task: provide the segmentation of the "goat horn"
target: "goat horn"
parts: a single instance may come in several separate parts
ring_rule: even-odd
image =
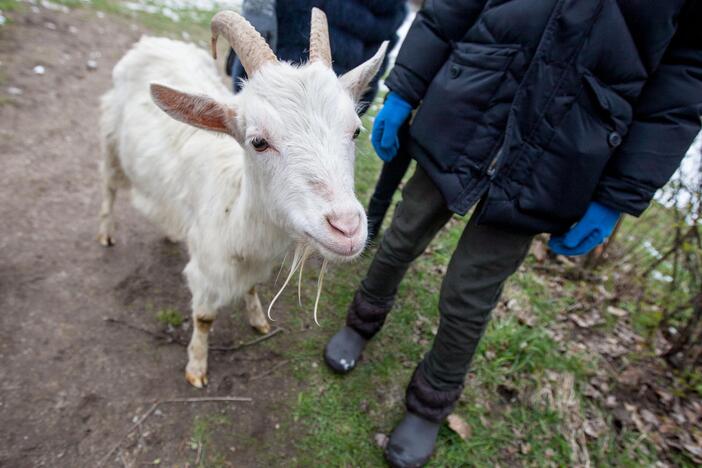
[[[249,22],[234,11],[220,11],[212,18],[211,25],[212,38],[211,43],[213,57],[217,59],[216,45],[219,34],[224,36],[236,53],[248,76],[253,76],[262,65],[269,62],[277,62],[277,58],[263,38]]]
[[[329,38],[327,18],[323,11],[315,7],[312,10],[310,36],[309,58],[310,62],[319,61],[331,68],[332,59]]]

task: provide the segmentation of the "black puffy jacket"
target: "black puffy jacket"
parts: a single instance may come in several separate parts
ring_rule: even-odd
[[[314,6],[324,11],[328,19],[334,70],[340,75],[366,61],[375,54],[383,41],[390,40],[394,46],[397,41],[396,31],[403,21],[407,12],[405,0],[277,0],[276,5],[276,13],[278,20],[278,46],[276,53],[280,59],[299,63],[307,60],[307,50],[309,46],[310,12]]]
[[[478,222],[530,232],[562,232],[579,219],[592,199],[636,217],[646,208],[656,190],[670,178],[699,129],[702,106],[702,2],[693,0],[427,0],[412,26],[387,81],[388,87],[418,107],[411,126],[410,153],[429,174],[453,211],[463,215],[482,197]]]
[[[328,20],[334,71],[339,75],[343,74],[372,57],[384,41],[390,41],[389,51],[398,41],[397,30],[404,20],[407,14],[406,0],[276,0],[276,13],[278,32],[276,54],[279,59],[296,63],[306,62],[308,54],[311,11],[314,6],[324,11]],[[387,56],[380,71],[372,81],[366,94],[361,100],[364,104],[372,101],[377,91],[377,84],[385,69],[387,62]],[[245,70],[239,66],[234,71],[236,84],[240,78],[246,78]],[[230,52],[227,65],[228,74],[232,73],[231,69],[234,63],[234,55]]]

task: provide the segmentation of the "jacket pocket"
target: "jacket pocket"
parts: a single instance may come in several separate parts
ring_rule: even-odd
[[[535,148],[532,167],[517,197],[518,205],[523,212],[569,223],[577,221],[587,207],[611,156],[622,142],[632,119],[632,108],[626,100],[587,71],[582,77],[582,86],[573,104],[560,121],[549,142],[541,148]]]
[[[519,50],[519,46],[511,45],[490,45],[470,43],[458,43],[450,56],[430,85],[411,126],[411,134],[414,140],[429,152],[439,168],[444,171],[451,171],[459,158],[468,160],[476,168],[481,167],[481,159],[488,157],[479,151],[471,152],[470,156],[466,155],[467,145],[478,128],[484,122],[484,115],[505,80],[509,67]]]
[[[587,72],[583,75],[583,83],[587,90],[593,103],[599,111],[599,117],[603,120],[603,124],[612,131],[620,132],[621,136],[624,136],[632,120],[632,107],[628,102],[617,93],[601,82],[591,73]]]

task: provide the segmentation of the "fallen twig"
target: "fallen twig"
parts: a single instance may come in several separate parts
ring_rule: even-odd
[[[232,346],[210,346],[209,350],[213,351],[226,352],[235,351],[258,343],[266,340],[280,333],[286,331],[282,328],[278,327],[272,331],[267,334],[247,342]]]
[[[125,468],[131,468],[131,467],[125,458],[122,450],[120,450],[119,453],[120,460]]]
[[[139,418],[119,440],[115,445],[98,463],[97,467],[103,466],[104,464],[115,451],[120,447],[122,443],[135,429],[141,425],[143,421],[151,415],[159,405],[161,402],[156,402]]]
[[[199,466],[202,454],[202,442],[200,441],[198,441],[197,452],[196,457],[195,466]]]
[[[166,333],[154,331],[134,325],[128,322],[113,318],[104,318],[105,322],[122,326],[132,330],[141,332],[150,336],[160,341],[164,341],[168,344],[176,344],[184,347],[188,347],[188,343],[176,337]],[[209,345],[209,351],[226,352],[230,352],[239,350],[266,340],[286,330],[279,327],[267,334],[247,342],[236,345],[228,346]]]
[[[267,370],[250,378],[249,381],[252,381],[257,380],[266,376],[269,375],[282,366],[288,363],[288,360],[284,360],[276,364]]]
[[[169,344],[177,344],[183,346],[187,346],[187,344],[178,339],[178,338],[168,334],[167,333],[157,332],[144,328],[132,324],[118,319],[108,317],[103,319],[105,322],[122,326],[128,328],[132,330],[138,331],[148,335],[155,339],[162,340]]]
[[[176,398],[161,400],[156,404],[171,403],[190,403],[213,402],[251,402],[254,400],[250,397],[231,397],[227,396],[219,397],[213,396],[215,397],[203,397],[181,398]]]
[[[192,398],[176,398],[160,400],[152,404],[152,405],[128,430],[118,441],[113,447],[97,464],[98,467],[103,466],[105,463],[114,452],[119,449],[124,440],[148,418],[157,409],[159,405],[169,403],[191,403],[214,402],[251,402],[253,398],[247,397],[196,397]]]

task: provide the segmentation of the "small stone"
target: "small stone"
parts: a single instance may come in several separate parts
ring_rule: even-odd
[[[38,75],[44,75],[46,71],[45,67],[41,65],[37,65],[33,68],[33,72]]]
[[[86,62],[86,68],[89,70],[96,70],[98,67],[98,65],[96,61],[91,59]]]
[[[154,412],[155,415],[158,416],[162,416],[163,414],[163,413],[160,409],[156,409]]]
[[[75,26],[71,25],[70,27],[69,25],[68,31],[72,34],[76,34],[80,31]]]
[[[23,94],[23,90],[17,87],[11,86],[7,88],[8,95],[9,94],[15,96],[19,96]]]
[[[374,440],[377,446],[384,449],[386,446],[388,442],[388,436],[382,433],[376,433],[374,436]]]
[[[57,28],[56,24],[52,22],[46,22],[45,25],[46,28],[52,30],[56,30]]]
[[[105,13],[101,11],[98,11],[96,14],[96,16],[100,19],[106,18],[105,17]]]

